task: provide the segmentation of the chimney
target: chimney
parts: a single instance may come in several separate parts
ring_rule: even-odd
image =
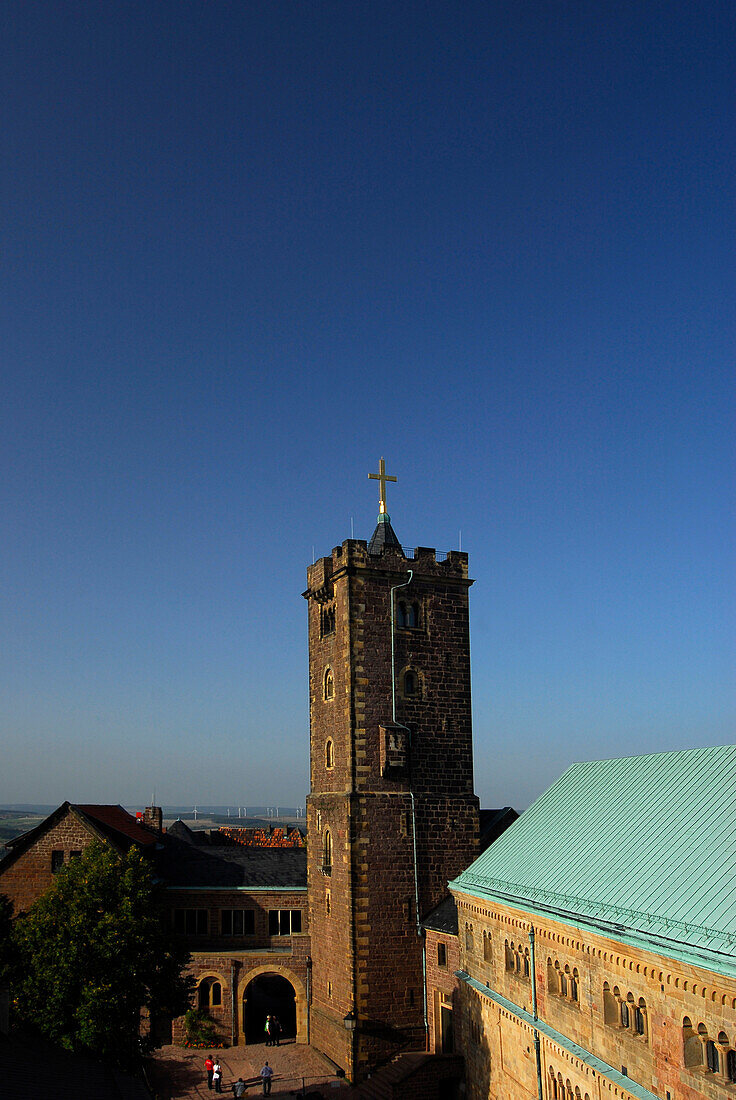
[[[162,808],[157,806],[150,806],[145,808],[143,815],[143,824],[160,834],[163,830],[163,817]]]

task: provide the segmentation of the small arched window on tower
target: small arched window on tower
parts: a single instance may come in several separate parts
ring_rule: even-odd
[[[333,854],[332,847],[332,837],[329,829],[325,829],[323,837],[323,846],[322,873],[327,876],[331,875]]]
[[[412,698],[417,696],[419,692],[418,678],[416,672],[408,668],[403,675],[403,694],[405,698]]]
[[[335,632],[335,609],[334,605],[321,607],[320,618],[321,636],[325,637]]]
[[[332,769],[334,766],[334,747],[332,739],[328,739],[325,746],[325,763],[327,769]]]
[[[419,626],[419,603],[416,601],[410,602],[402,600],[398,602],[397,613],[397,625],[402,628],[415,629]]]
[[[328,667],[325,671],[324,675],[323,690],[323,697],[325,701],[334,699],[334,677],[331,668]]]

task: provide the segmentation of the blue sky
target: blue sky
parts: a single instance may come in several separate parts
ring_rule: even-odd
[[[401,541],[470,551],[476,786],[484,805],[527,805],[573,760],[733,741],[734,208],[736,19],[732,3],[232,3],[21,3],[6,4],[0,41],[3,144],[0,277],[2,594],[0,605],[0,801],[145,801],[155,787],[160,802],[303,803],[307,787],[306,564],[350,535],[371,536],[377,493],[367,478],[382,454],[398,479],[388,507]]]

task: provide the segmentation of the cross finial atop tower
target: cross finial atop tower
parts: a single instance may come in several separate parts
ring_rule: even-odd
[[[379,506],[379,515],[383,515],[387,513],[386,504],[386,482],[397,482],[397,476],[385,475],[385,465],[384,458],[381,457],[379,465],[379,473],[375,474],[369,473],[368,477],[379,481],[380,485]]]

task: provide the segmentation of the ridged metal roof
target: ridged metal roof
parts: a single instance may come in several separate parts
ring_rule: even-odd
[[[647,938],[655,950],[732,973],[736,972],[736,758],[736,746],[726,746],[573,764],[517,821],[450,886],[456,890],[484,897],[491,897],[571,922],[603,926],[607,934],[623,940]]]

